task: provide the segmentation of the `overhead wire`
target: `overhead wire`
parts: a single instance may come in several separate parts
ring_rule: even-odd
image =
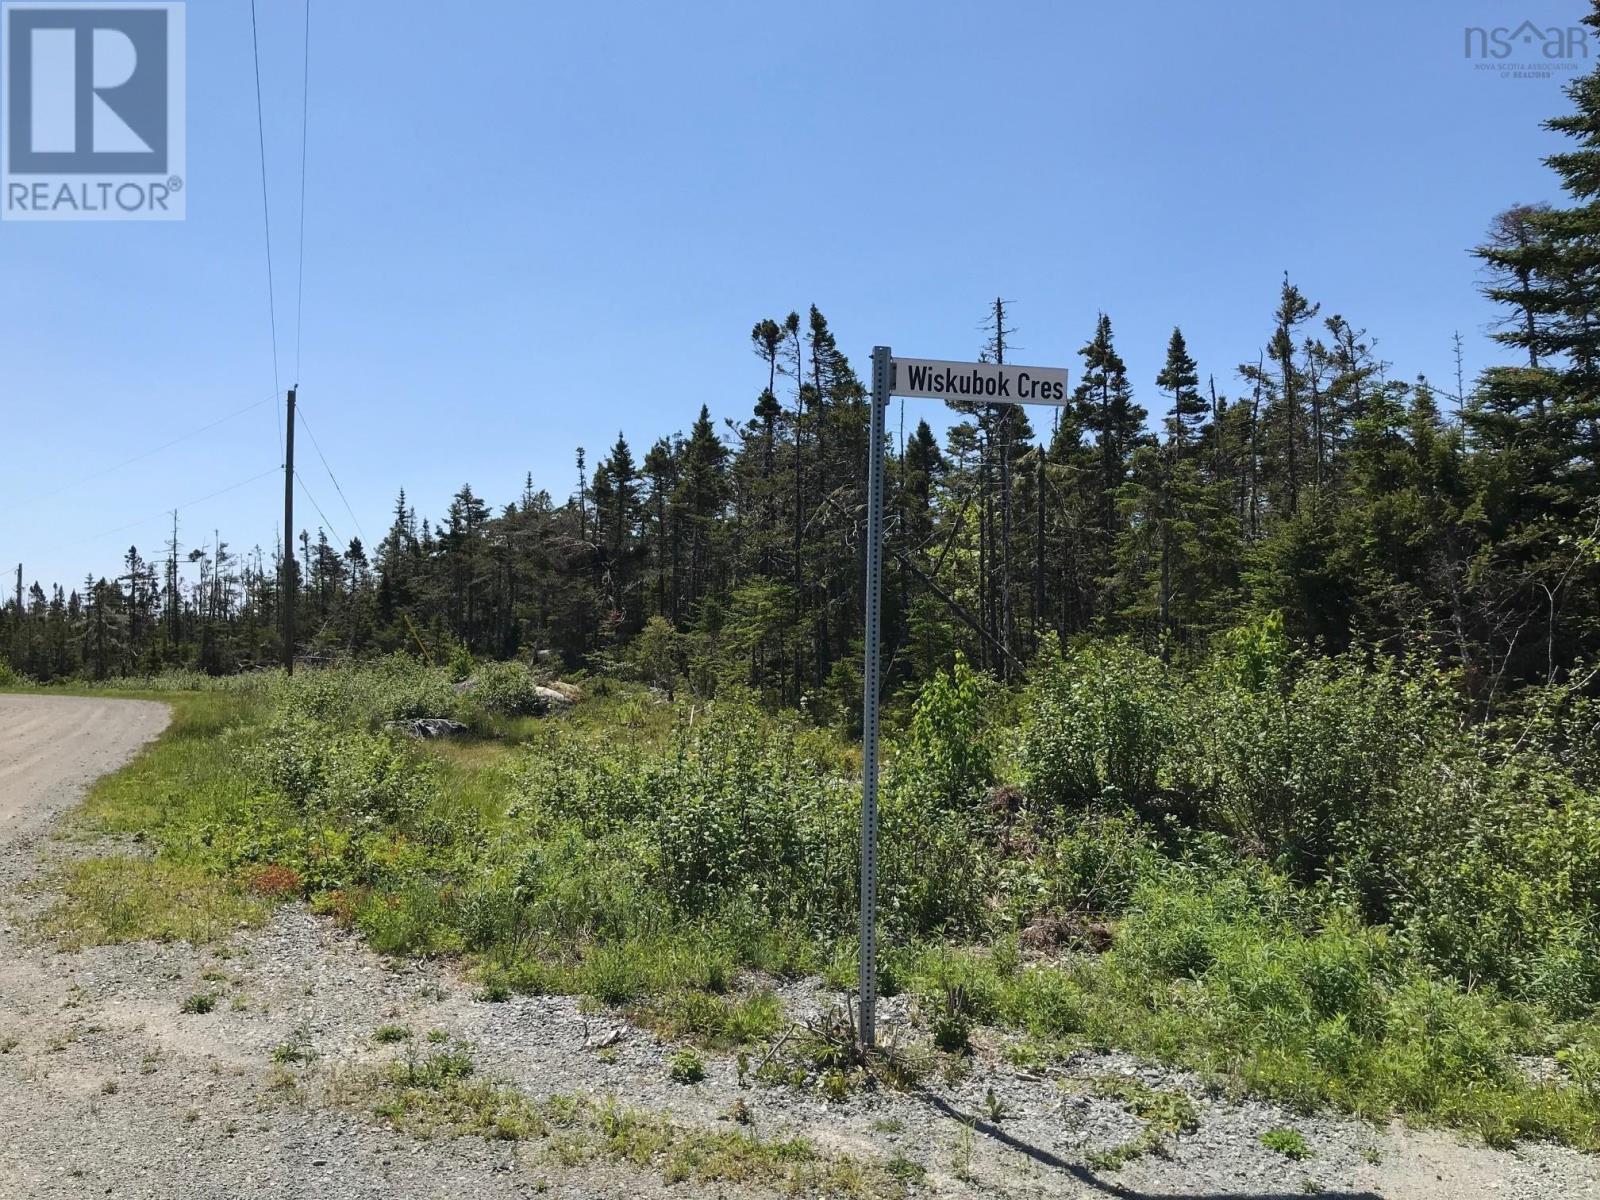
[[[342,554],[347,551],[347,544],[327,517],[317,500],[314,494],[297,471],[295,471],[294,478],[323,521],[323,528],[332,535],[334,539],[339,545]]]
[[[303,296],[308,138],[309,118],[309,68],[311,13],[311,0],[305,0],[304,44],[303,53],[302,137],[296,311],[296,352],[295,375],[297,388],[300,375],[303,319]]]
[[[149,516],[66,543],[58,545],[45,552],[49,555],[126,531],[169,516],[176,511],[180,512],[242,488],[278,472],[279,467],[273,466],[264,471],[192,500],[165,508]]]
[[[311,440],[322,464],[353,523],[358,535],[365,541],[366,535],[335,474],[314,433],[305,417],[303,406],[297,404],[297,415]]]
[[[275,291],[264,128],[264,108],[262,98],[258,26],[255,0],[251,0],[250,7],[255,88],[258,123],[258,144],[260,163],[262,203],[265,238],[269,318],[271,338],[275,397],[282,392],[279,370],[279,353],[276,320]],[[282,453],[282,421],[279,420],[280,453]]]
[[[204,425],[199,426],[155,447],[108,466],[48,492],[42,493],[23,499],[22,506],[52,498],[151,457],[192,438],[200,435],[271,402],[275,397],[260,400],[230,413]]]

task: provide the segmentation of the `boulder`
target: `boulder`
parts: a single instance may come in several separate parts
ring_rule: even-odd
[[[564,691],[551,686],[540,685],[534,688],[534,693],[543,706],[542,712],[562,711],[571,706],[575,698]]]

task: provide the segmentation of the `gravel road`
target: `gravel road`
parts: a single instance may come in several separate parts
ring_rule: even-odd
[[[669,1047],[614,1013],[586,1011],[571,997],[521,997],[489,1004],[450,962],[389,961],[297,904],[279,907],[267,924],[212,947],[142,943],[64,953],[39,936],[37,918],[52,902],[51,873],[72,856],[145,852],[142,846],[49,838],[51,827],[98,774],[115,768],[166,725],[160,704],[0,695],[0,1049],[0,1200],[109,1196],[169,1200],[424,1198],[777,1196],[742,1186],[665,1182],[660,1172],[595,1159],[566,1163],[543,1143],[441,1137],[422,1141],[387,1127],[351,1097],[353,1080],[407,1051],[373,1037],[379,1026],[406,1026],[422,1050],[427,1030],[470,1044],[480,1077],[502,1081],[538,1099],[557,1093],[610,1097],[692,1127],[727,1130],[736,1103],[758,1137],[807,1136],[823,1149],[881,1162],[899,1154],[927,1169],[911,1195],[1216,1200],[1283,1200],[1310,1193],[1347,1200],[1600,1200],[1600,1160],[1542,1144],[1499,1152],[1451,1134],[1292,1114],[1262,1102],[1233,1103],[1208,1095],[1196,1080],[1116,1054],[1082,1054],[1045,1072],[1020,1072],[981,1045],[965,1078],[926,1080],[921,1091],[858,1093],[837,1104],[789,1086],[741,1086],[732,1056],[708,1055],[707,1079],[690,1087],[668,1081]],[[1147,1155],[1116,1171],[1090,1169],[1088,1157],[1138,1135],[1140,1123],[1089,1084],[1112,1075],[1189,1093],[1199,1113],[1199,1129],[1170,1139],[1165,1156]],[[1313,1155],[1295,1163],[1261,1145],[1260,1134],[1285,1125],[1302,1133]],[[782,987],[789,1011],[804,1015],[830,1002],[810,983]],[[183,1014],[183,999],[203,991],[218,998],[212,1012]],[[884,1015],[890,1036],[906,1015],[899,1001]]]
[[[167,707],[153,702],[55,696],[0,695],[0,847],[45,829],[95,778],[121,765],[141,746],[159,734],[169,721]]]

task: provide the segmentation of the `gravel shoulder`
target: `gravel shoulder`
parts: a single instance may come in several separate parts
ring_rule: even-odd
[[[556,1093],[615,1098],[688,1127],[730,1131],[737,1103],[759,1138],[806,1136],[824,1150],[880,1162],[901,1155],[927,1169],[913,1195],[1284,1200],[1314,1191],[1343,1200],[1600,1200],[1600,1160],[1548,1145],[1496,1151],[1443,1132],[1374,1127],[1334,1117],[1303,1118],[1261,1102],[1232,1103],[1206,1094],[1196,1080],[1119,1055],[1083,1054],[1044,1073],[1019,1072],[981,1046],[962,1080],[927,1079],[919,1091],[858,1093],[839,1103],[780,1085],[741,1086],[733,1055],[707,1055],[707,1079],[689,1087],[667,1079],[673,1049],[614,1013],[588,1011],[572,997],[521,997],[490,1004],[447,962],[391,962],[298,905],[280,906],[262,929],[242,929],[221,946],[141,943],[64,953],[36,935],[37,916],[51,904],[50,873],[70,856],[125,848],[53,841],[47,833],[95,777],[125,761],[166,725],[166,709],[146,702],[0,695],[0,1061],[0,1197],[53,1197],[450,1197],[775,1195],[738,1184],[667,1183],[659,1171],[596,1158],[568,1164],[537,1139],[415,1138],[384,1125],[361,1100],[359,1080],[407,1048],[374,1040],[380,1025],[409,1028],[420,1051],[431,1029],[471,1046],[479,1077],[503,1081],[537,1099]],[[1109,1076],[1188,1093],[1200,1115],[1196,1131],[1167,1138],[1166,1156],[1147,1155],[1116,1171],[1090,1169],[1088,1157],[1137,1136],[1143,1124],[1090,1085]],[[1293,1162],[1261,1145],[1260,1134],[1280,1126],[1300,1131],[1313,1157]],[[782,987],[791,1014],[816,1013],[833,1001],[810,982]],[[217,997],[212,1012],[183,1014],[183,999],[201,993]],[[904,1008],[888,1005],[888,1036],[905,1020]]]

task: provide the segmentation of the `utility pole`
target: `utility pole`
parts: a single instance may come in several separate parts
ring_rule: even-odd
[[[24,615],[22,599],[23,564],[19,562],[16,572],[16,610],[12,641],[13,665],[21,669],[20,663],[23,656],[24,642]]]
[[[296,578],[296,565],[293,549],[293,498],[296,389],[290,388],[287,395],[287,423],[285,443],[284,510],[283,542],[281,564],[281,583],[283,614],[283,660],[286,673],[292,675],[294,663]]]
[[[169,642],[169,651],[178,645],[180,631],[179,571],[177,562],[178,542],[178,508],[172,511],[172,535],[169,545],[169,555],[166,572],[165,620]]]

